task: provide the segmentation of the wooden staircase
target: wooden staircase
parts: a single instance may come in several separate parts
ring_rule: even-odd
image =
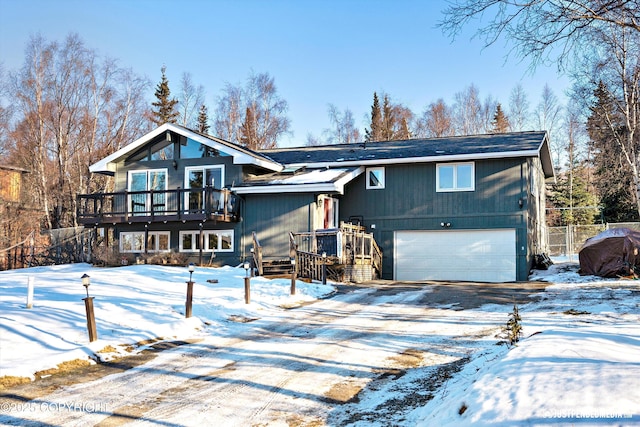
[[[341,223],[339,229],[321,230],[305,233],[290,233],[289,238],[290,242],[289,259],[263,259],[262,248],[255,232],[253,233],[252,262],[258,276],[273,277],[291,277],[295,274],[299,279],[320,280],[327,278],[334,281],[363,282],[381,277],[382,261],[382,254],[371,233],[366,233],[363,226]]]
[[[289,260],[281,260],[262,260],[262,276],[271,278],[278,277],[290,277],[293,272],[293,266]]]

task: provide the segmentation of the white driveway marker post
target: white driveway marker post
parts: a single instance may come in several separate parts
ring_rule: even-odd
[[[30,310],[33,306],[34,285],[34,277],[29,275],[28,280],[27,301],[26,308]]]

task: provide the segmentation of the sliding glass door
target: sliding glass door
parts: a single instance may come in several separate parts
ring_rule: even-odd
[[[185,172],[185,189],[189,190],[185,196],[185,202],[188,212],[193,213],[205,212],[208,205],[215,213],[220,207],[219,193],[215,192],[211,195],[211,200],[206,200],[204,189],[208,187],[215,189],[222,189],[224,185],[224,168],[221,164],[220,166],[186,167]]]
[[[129,211],[134,215],[147,215],[151,213],[164,212],[166,209],[166,195],[164,192],[167,188],[167,173],[166,169],[158,169],[156,170],[129,171],[128,182],[128,190],[131,192],[146,192],[142,194],[130,194],[128,202],[129,206]],[[152,198],[150,190],[157,191],[161,193],[154,193]]]

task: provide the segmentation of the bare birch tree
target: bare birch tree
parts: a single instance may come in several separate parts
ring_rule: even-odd
[[[11,74],[9,92],[14,104],[16,116],[11,128],[11,156],[23,167],[33,172],[27,176],[36,204],[42,209],[42,221],[47,229],[77,225],[75,214],[76,194],[104,188],[109,182],[103,179],[95,181],[88,171],[89,164],[103,156],[115,145],[134,140],[144,130],[140,98],[147,86],[143,81],[131,78],[129,74],[118,69],[112,60],[100,60],[94,52],[86,47],[77,35],[71,34],[61,44],[46,41],[40,36],[32,38],[27,47],[24,65],[21,70]]]
[[[216,107],[214,114],[214,129],[217,136],[231,142],[238,143],[240,140],[239,130],[243,122],[244,106],[241,87],[226,83],[221,96],[217,98]]]
[[[536,107],[535,112],[535,118],[539,130],[546,130],[548,134],[553,163],[556,169],[559,169],[561,165],[561,158],[566,146],[556,133],[561,122],[563,108],[559,103],[558,98],[547,83],[543,88],[540,101]]]
[[[204,87],[201,85],[195,86],[192,80],[191,74],[184,72],[180,82],[180,89],[178,99],[178,108],[179,116],[178,123],[188,128],[193,129],[197,127],[199,109],[204,103]]]
[[[527,1],[515,0],[460,0],[450,4],[444,11],[444,18],[440,24],[444,32],[455,38],[475,18],[488,17],[485,24],[476,31],[476,36],[481,37],[487,46],[503,39],[512,45],[512,53],[521,58],[529,58],[533,67],[552,58],[562,68],[571,63],[574,53],[591,49],[589,42],[585,35],[601,28],[617,27],[631,31],[640,31],[640,0],[616,0],[612,1],[594,0],[531,0]]]
[[[416,131],[416,136],[424,138],[450,136],[454,134],[452,114],[450,107],[445,103],[443,99],[438,99],[437,101],[432,103],[426,108],[421,117],[417,122]]]
[[[334,104],[329,104],[328,108],[328,112],[331,128],[325,129],[323,132],[323,139],[329,144],[343,144],[356,143],[360,141],[360,132],[355,125],[353,114],[349,109],[345,109],[342,113]]]
[[[455,133],[459,135],[470,135],[482,133],[484,128],[483,123],[483,109],[478,90],[473,84],[460,92],[458,92],[454,95],[453,118]]]
[[[513,131],[522,131],[526,130],[529,122],[529,103],[527,95],[521,84],[517,84],[510,92],[508,113],[511,129]]]
[[[278,95],[274,79],[267,73],[257,74],[251,73],[244,87],[227,83],[223,90],[223,94],[218,98],[215,113],[214,128],[218,135],[222,138],[235,143],[242,144],[242,135],[240,131],[241,127],[254,129],[257,140],[255,149],[276,147],[279,139],[290,132],[290,122],[286,114],[288,107],[287,102]],[[246,122],[246,111],[251,111],[253,125]]]

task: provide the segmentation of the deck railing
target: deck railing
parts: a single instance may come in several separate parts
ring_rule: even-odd
[[[260,276],[264,275],[263,266],[262,247],[260,243],[256,233],[254,231],[252,234],[253,245],[252,246],[252,260],[254,268],[257,270],[257,275]]]
[[[78,208],[77,215],[78,221],[82,224],[92,224],[159,221],[176,220],[195,220],[214,219],[227,222],[237,221],[239,210],[239,198],[229,190],[210,187],[197,189],[185,189],[138,191],[129,191],[108,193],[82,194],[77,196]]]
[[[314,280],[325,262],[329,265],[371,265],[377,272],[380,277],[382,273],[382,252],[371,233],[366,233],[364,227],[345,223],[341,223],[339,228],[292,234],[291,238],[298,254],[298,268],[299,274],[310,274]],[[324,252],[327,258],[321,257]]]

